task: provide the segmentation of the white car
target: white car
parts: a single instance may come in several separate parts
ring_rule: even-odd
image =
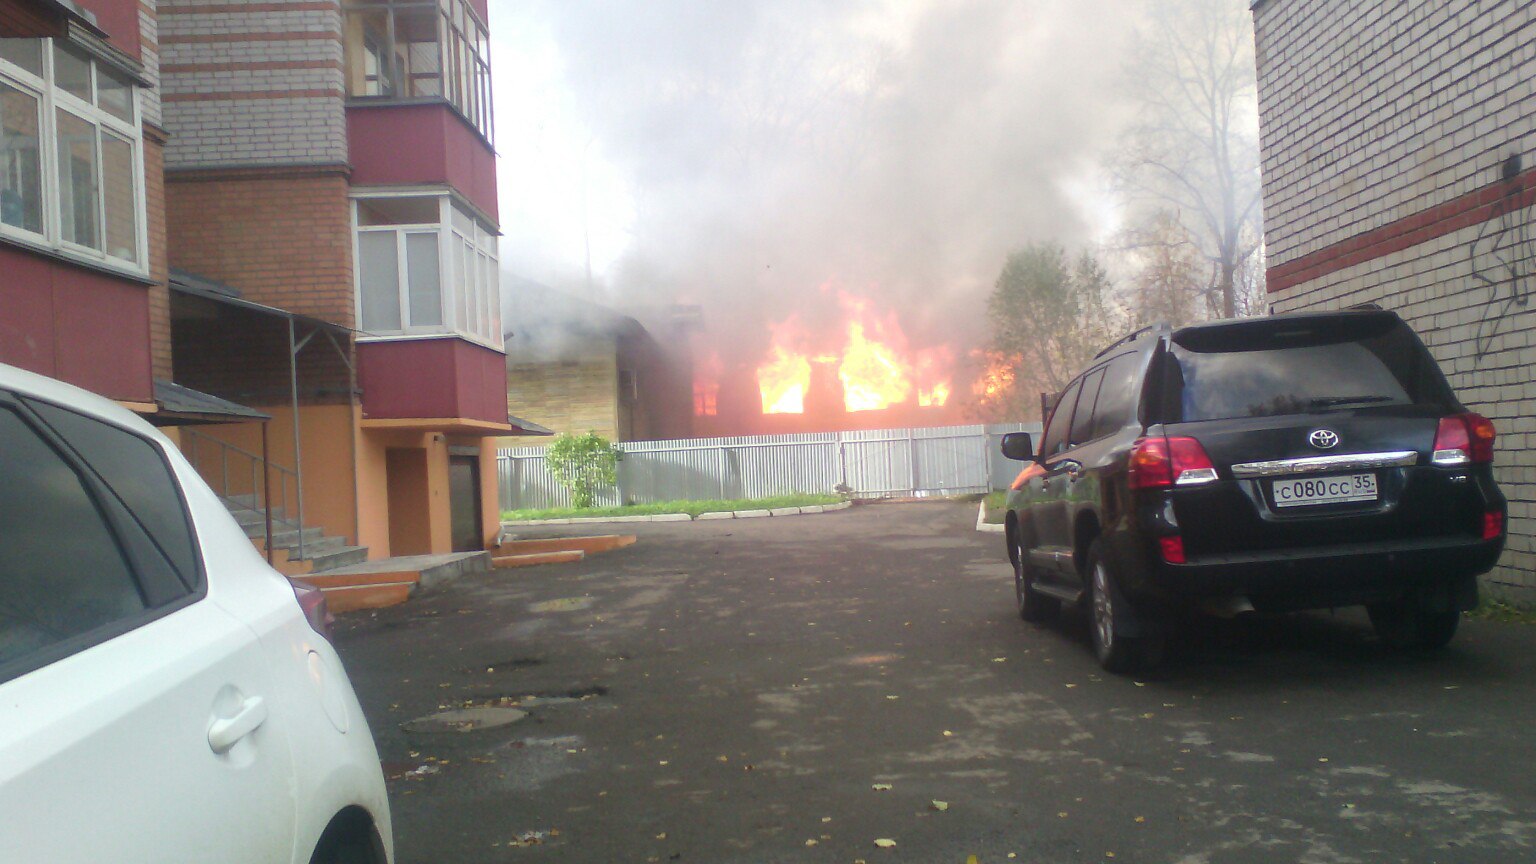
[[[384,780],[372,736],[327,631],[329,619],[319,592],[296,588],[268,566],[214,494],[168,439],[120,405],[57,381],[0,364],[0,859],[17,862],[157,862],[314,862],[318,864],[390,864],[394,846]]]

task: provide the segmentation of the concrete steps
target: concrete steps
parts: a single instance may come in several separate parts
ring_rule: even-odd
[[[583,560],[586,556],[610,551],[634,544],[637,538],[633,535],[595,535],[586,536],[521,539],[505,540],[491,550],[493,566],[497,569],[509,569],[557,563],[568,563]]]
[[[337,613],[390,606],[403,602],[419,590],[426,590],[466,574],[489,571],[492,557],[486,551],[438,555],[405,556],[368,562],[359,562],[303,576],[299,580],[321,589],[332,612]]]
[[[580,550],[563,550],[528,554],[500,555],[493,558],[493,567],[497,569],[507,569],[557,563],[566,563],[583,560],[586,553]]]
[[[629,546],[636,542],[636,535],[597,535],[591,536],[514,540],[502,543],[497,549],[497,554],[518,555],[558,551],[578,550],[590,554],[595,554]]]
[[[310,527],[300,530],[298,525],[286,518],[283,509],[274,509],[271,515],[272,537],[267,538],[267,515],[251,495],[237,495],[221,499],[244,532],[264,556],[269,544],[273,552],[272,565],[287,576],[299,576],[322,572],[365,562],[369,553],[366,547],[348,545],[345,538],[325,535],[322,528]],[[303,547],[300,555],[300,539]]]

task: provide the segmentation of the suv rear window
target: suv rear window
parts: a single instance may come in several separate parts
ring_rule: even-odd
[[[1312,319],[1259,319],[1214,327],[1192,328],[1175,332],[1171,351],[1164,355],[1161,408],[1164,423],[1306,413],[1336,409],[1378,406],[1426,406],[1441,410],[1455,410],[1455,400],[1432,357],[1409,328],[1395,316],[1388,313],[1319,317]]]

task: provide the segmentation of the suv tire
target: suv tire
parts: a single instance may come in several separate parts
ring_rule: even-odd
[[[1117,674],[1149,670],[1160,664],[1163,656],[1163,639],[1157,636],[1128,638],[1118,634],[1129,611],[1123,608],[1124,602],[1115,588],[1116,579],[1102,549],[1102,541],[1095,539],[1090,546],[1086,562],[1089,576],[1089,629],[1094,650],[1101,665],[1107,671]]]
[[[1456,608],[1433,610],[1413,598],[1405,598],[1394,602],[1370,604],[1367,609],[1373,628],[1383,643],[1393,650],[1435,650],[1445,647],[1455,635],[1462,613]]]
[[[1051,620],[1058,616],[1061,606],[1060,599],[1043,595],[1035,588],[1038,572],[1028,561],[1028,551],[1021,536],[1015,542],[1014,568],[1016,601],[1017,610],[1021,619],[1027,622],[1037,623]],[[1022,529],[1016,533],[1022,535]]]

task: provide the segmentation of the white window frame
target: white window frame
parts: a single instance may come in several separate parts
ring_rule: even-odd
[[[54,253],[73,259],[142,277],[149,275],[147,209],[140,87],[128,81],[131,120],[124,120],[96,105],[101,64],[85,51],[80,51],[88,64],[91,100],[83,100],[56,86],[54,62],[56,39],[40,39],[42,77],[0,59],[0,81],[39,100],[39,155],[43,207],[41,235],[0,221],[0,238]],[[63,239],[60,167],[58,155],[58,112],[62,110],[93,127],[97,192],[95,199],[100,250]],[[107,132],[127,141],[130,146],[134,205],[135,261],[111,255],[107,249],[107,219],[102,140]]]
[[[349,93],[348,98],[363,101],[396,102],[434,101],[446,104],[459,114],[489,143],[494,144],[494,112],[490,67],[488,26],[468,0],[343,0],[343,16],[362,11],[386,11],[389,17],[390,46],[385,49],[392,55],[396,10],[434,11],[436,16],[439,75],[439,94],[435,96],[408,97],[398,93],[369,95]],[[397,92],[404,82],[394,82]],[[354,62],[349,58],[344,63]]]
[[[483,217],[449,190],[424,191],[419,189],[405,190],[373,189],[353,192],[351,210],[354,270],[354,308],[359,329],[364,319],[361,255],[361,236],[367,233],[393,233],[396,238],[397,295],[401,326],[398,330],[368,331],[358,341],[454,336],[503,352],[500,311],[499,261],[497,254],[497,232]],[[416,325],[411,322],[406,236],[434,233],[438,236],[439,302],[441,324]],[[406,199],[437,199],[439,222],[376,226],[361,226],[358,204],[371,199]],[[455,225],[454,210],[469,218],[474,236],[470,239]],[[467,274],[463,258],[465,249],[473,250]],[[493,273],[495,284],[487,285]]]

